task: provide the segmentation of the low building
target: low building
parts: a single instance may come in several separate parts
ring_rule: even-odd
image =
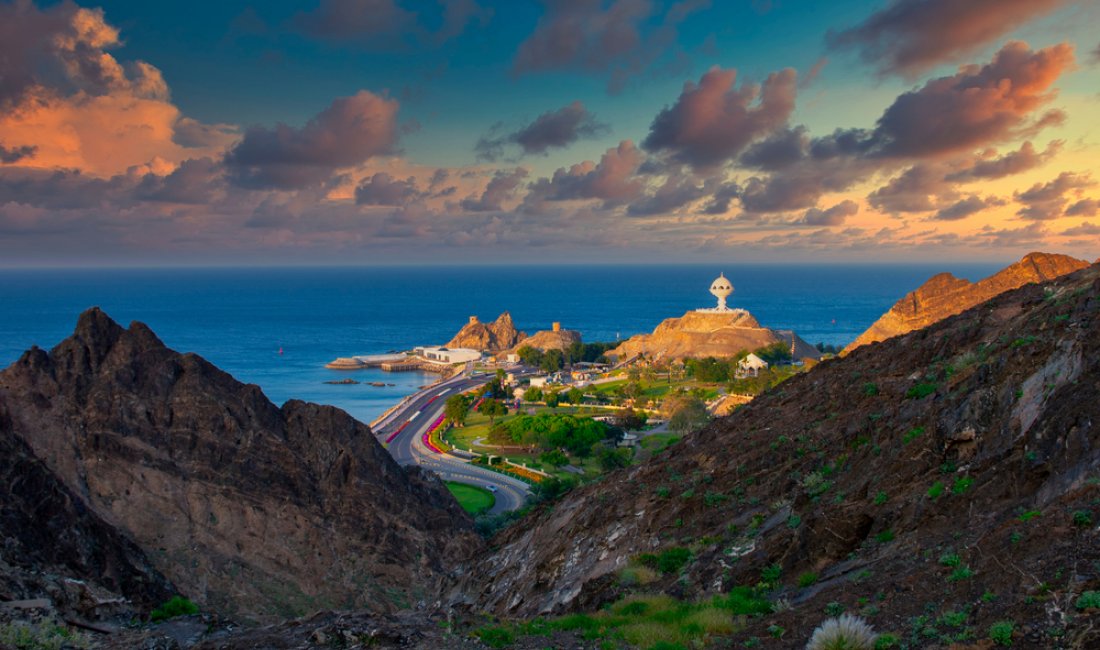
[[[479,361],[482,357],[482,353],[476,350],[464,348],[430,347],[416,347],[415,351],[418,357],[430,363],[449,365]]]
[[[530,378],[530,386],[540,388],[546,387],[549,381],[549,376],[537,376]]]

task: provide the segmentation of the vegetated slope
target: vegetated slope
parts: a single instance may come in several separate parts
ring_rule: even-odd
[[[81,500],[62,484],[12,431],[12,423],[5,403],[0,402],[0,601],[21,601],[48,597],[63,617],[90,620],[132,616],[155,607],[174,593],[174,588],[152,565],[137,545],[85,508]]]
[[[0,374],[0,396],[13,430],[83,506],[136,541],[154,565],[186,595],[212,611],[241,620],[295,616],[323,608],[363,608],[381,612],[432,600],[448,578],[449,566],[480,546],[469,519],[435,476],[398,467],[365,426],[338,409],[295,401],[276,408],[256,386],[242,384],[196,355],[177,353],[165,347],[145,325],[136,322],[125,330],[96,308],[80,316],[75,333],[48,353],[35,347]]]
[[[1009,622],[1018,647],[1099,647],[1100,627],[1095,611],[1075,606],[1081,593],[1100,588],[1100,265],[1044,284],[1023,287],[933,326],[824,362],[684,440],[646,464],[622,470],[566,496],[561,502],[502,532],[493,542],[498,550],[478,567],[454,600],[510,618],[593,609],[633,591],[662,591],[688,600],[760,583],[780,612],[749,620],[735,638],[759,637],[763,647],[802,647],[827,612],[861,613],[879,632],[892,632],[915,648],[949,644],[950,639],[986,638],[993,622]],[[655,554],[658,572],[637,566],[642,553]]]
[[[1090,263],[1066,255],[1034,252],[993,275],[973,283],[946,273],[937,274],[901,299],[844,350],[845,355],[858,347],[889,338],[930,325],[987,300],[1001,293],[1031,283],[1050,280],[1086,267]]]

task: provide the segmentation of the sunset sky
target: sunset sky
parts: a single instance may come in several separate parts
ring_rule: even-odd
[[[1100,250],[1100,4],[1094,0],[678,0],[345,0],[196,3],[155,2],[43,3],[0,1],[0,266],[199,264],[313,264],[760,261],[1010,261],[1033,249],[1097,259]]]

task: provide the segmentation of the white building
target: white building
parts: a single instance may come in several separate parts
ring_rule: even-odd
[[[431,363],[448,365],[471,362],[480,360],[482,356],[481,351],[463,348],[429,347],[418,347],[413,349],[420,358]]]
[[[536,387],[541,388],[547,386],[549,380],[549,376],[537,376],[530,378],[530,387]]]
[[[770,365],[765,361],[754,353],[749,353],[745,358],[738,362],[738,374],[742,376],[757,376],[761,370],[767,369]]]

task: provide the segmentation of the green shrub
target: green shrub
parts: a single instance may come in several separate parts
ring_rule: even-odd
[[[892,529],[888,529],[881,532],[876,535],[876,540],[880,543],[887,543],[893,541],[895,538],[895,534]]]
[[[864,395],[869,396],[875,396],[879,394],[879,390],[877,386],[874,382],[867,382],[863,384],[863,391]]]
[[[797,515],[792,515],[787,519],[787,524],[788,528],[792,529],[796,529],[801,523],[801,517]]]
[[[1041,511],[1037,510],[1030,510],[1024,512],[1018,516],[1018,521],[1025,523],[1033,519],[1037,518],[1041,516]]]
[[[478,629],[474,632],[482,642],[492,648],[504,648],[513,645],[515,641],[515,636],[512,631],[504,627],[491,626]]]
[[[832,601],[827,603],[824,609],[826,615],[831,616],[838,616],[844,613],[846,608],[842,603],[836,601]]]
[[[1073,513],[1072,518],[1073,524],[1079,527],[1088,527],[1092,525],[1092,513],[1088,510],[1078,510]]]
[[[945,488],[944,484],[940,481],[936,481],[929,489],[927,492],[927,496],[928,496],[930,500],[935,501],[941,496]]]
[[[170,619],[176,617],[190,615],[198,613],[199,609],[195,604],[188,599],[178,595],[176,595],[151,612],[150,615],[150,621],[156,622]]]
[[[781,566],[777,563],[768,566],[761,570],[761,581],[767,584],[774,584],[779,580],[782,570]]]
[[[1075,607],[1082,610],[1087,609],[1100,608],[1100,591],[1084,591],[1078,598],[1075,603]]]
[[[874,645],[874,650],[887,650],[898,647],[900,643],[900,639],[896,635],[890,634],[883,634],[879,636]]]
[[[92,647],[92,640],[81,633],[75,631],[51,617],[33,622],[15,621],[0,625],[0,647],[18,650],[55,650]]]
[[[873,631],[872,627],[860,618],[845,614],[839,617],[826,619],[814,632],[806,646],[806,650],[873,650],[877,639],[877,634]]]
[[[799,587],[803,588],[808,587],[816,583],[818,579],[818,575],[813,572],[804,572],[798,576],[797,582]]]
[[[989,637],[996,645],[1008,646],[1012,644],[1012,638],[1014,630],[1014,622],[1005,620],[993,623],[989,628],[988,633]]]
[[[952,492],[957,495],[964,494],[972,485],[974,481],[971,477],[960,477],[955,480],[952,488]]]
[[[643,565],[657,570],[664,574],[678,573],[690,560],[692,556],[692,552],[688,548],[674,547],[663,551],[659,554],[641,554],[637,559]]]
[[[960,555],[953,553],[944,553],[939,559],[939,563],[944,566],[951,567],[958,567],[961,563]]]
[[[905,399],[921,399],[936,392],[938,385],[935,383],[922,382],[910,387],[905,394]]]
[[[882,491],[878,491],[873,500],[874,505],[881,505],[887,502],[888,498],[887,492]]]
[[[949,575],[948,580],[952,582],[957,582],[971,578],[974,574],[972,570],[966,565],[963,565],[958,567]]]
[[[660,486],[655,491],[656,495],[660,498],[668,498],[671,493],[671,488],[664,486]]]
[[[925,431],[925,427],[915,427],[906,432],[903,437],[903,443],[908,444],[917,438],[923,435]]]

